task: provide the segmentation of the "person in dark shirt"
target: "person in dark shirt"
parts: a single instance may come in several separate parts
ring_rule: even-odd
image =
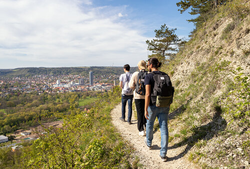
[[[154,98],[152,95],[154,86],[154,77],[153,79],[154,74],[167,74],[158,70],[158,69],[161,65],[161,61],[160,63],[157,58],[150,58],[148,62],[148,68],[150,73],[145,77],[145,79],[144,83],[146,88],[145,103],[145,118],[147,119],[146,128],[146,135],[145,142],[147,146],[148,146],[150,150],[152,147],[153,134],[153,130],[154,122],[156,118],[157,117],[159,121],[161,136],[161,143],[160,156],[163,162],[167,161],[167,155],[166,157],[167,152],[168,142],[168,125],[167,123],[168,119],[169,107],[156,107],[155,103]]]

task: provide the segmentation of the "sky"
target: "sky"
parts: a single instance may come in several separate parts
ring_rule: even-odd
[[[176,33],[179,38],[184,38],[187,40],[190,33],[194,28],[194,24],[187,21],[193,17],[187,12],[180,14],[176,5],[180,0],[80,0],[0,0],[0,69],[8,69],[26,67],[71,67],[94,66],[122,66],[127,63],[135,67],[140,60],[146,60],[150,53],[147,49],[146,40],[151,40],[155,37],[154,29],[160,29],[161,25],[166,24],[170,29],[177,28]]]

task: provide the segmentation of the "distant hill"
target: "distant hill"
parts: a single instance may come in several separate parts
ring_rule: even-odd
[[[70,67],[50,68],[43,67],[35,68],[26,68],[6,69],[0,69],[0,77],[29,77],[37,75],[50,75],[54,76],[65,75],[70,75],[68,74],[75,75],[88,76],[88,74],[90,71],[94,71],[93,72],[96,77],[100,75],[111,74],[119,75],[120,74],[124,73],[123,68],[124,67],[96,67],[92,66],[94,67]],[[135,72],[137,69],[137,67],[131,67],[131,72]]]

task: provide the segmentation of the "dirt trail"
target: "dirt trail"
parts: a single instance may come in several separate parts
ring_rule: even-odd
[[[112,121],[114,125],[118,130],[121,134],[124,139],[130,142],[130,143],[135,149],[135,153],[134,155],[139,157],[140,161],[141,162],[138,163],[143,164],[143,168],[152,169],[198,169],[201,167],[196,166],[188,161],[185,156],[182,155],[183,151],[185,150],[186,146],[178,147],[180,148],[169,149],[167,153],[168,158],[168,162],[162,162],[162,161],[159,156],[160,144],[160,133],[158,132],[154,133],[154,138],[152,143],[153,147],[151,150],[148,149],[144,142],[145,137],[139,136],[137,128],[137,118],[136,120],[133,114],[137,112],[133,112],[132,120],[132,124],[130,126],[127,122],[123,122],[120,120],[121,114],[121,104],[119,104],[111,111]],[[127,108],[126,110],[126,118],[127,116]]]

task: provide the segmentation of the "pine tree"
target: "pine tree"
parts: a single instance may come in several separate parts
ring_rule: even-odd
[[[177,46],[176,44],[180,41],[178,37],[175,33],[176,28],[174,29],[170,29],[164,24],[165,25],[161,25],[161,29],[157,30],[155,30],[155,37],[156,39],[151,40],[147,40],[146,42],[148,45],[148,50],[152,51],[152,55],[149,55],[149,58],[154,57],[158,58],[163,64],[166,60],[166,58],[164,57],[168,56],[169,58],[167,59],[171,59],[172,57],[174,52],[177,51]]]
[[[198,27],[210,17],[214,14],[215,14],[215,11],[219,5],[221,5],[227,2],[229,0],[182,0],[179,2],[175,4],[179,7],[181,8],[177,10],[181,11],[179,12],[181,13],[185,12],[187,9],[191,8],[191,12],[188,12],[192,15],[199,15],[197,18],[188,20],[190,22],[194,22],[197,28]]]

